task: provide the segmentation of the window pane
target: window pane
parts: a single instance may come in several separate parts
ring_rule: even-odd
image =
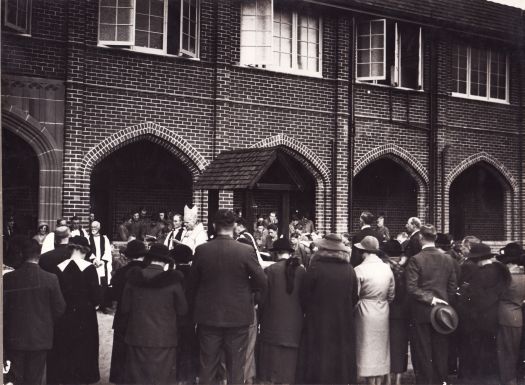
[[[137,8],[135,30],[135,46],[156,49],[164,49],[163,39],[164,27],[164,0],[137,0]],[[138,6],[139,2],[141,3],[140,10]]]
[[[136,19],[136,29],[139,30],[148,31],[149,29],[149,16],[147,15],[141,14],[137,14]]]
[[[122,42],[130,41],[131,37],[131,27],[129,26],[117,26],[117,41],[124,41]]]
[[[459,46],[455,46],[453,53],[453,73],[455,77],[456,84],[455,89],[456,92],[466,94],[467,92],[467,83],[466,85],[467,77],[467,54],[468,52],[467,47]]]
[[[164,0],[150,0],[150,11],[151,15],[160,16],[162,17],[164,13]]]
[[[357,67],[357,76],[360,77],[369,77],[370,75],[370,66],[367,62],[367,64],[359,64],[358,62]]]
[[[368,50],[360,50],[359,52],[358,50],[357,62],[360,63],[369,63],[370,61],[370,51]]]
[[[380,34],[380,35],[384,34],[384,25],[383,21],[373,20],[375,21],[371,21],[371,34]]]
[[[419,77],[419,53],[420,49],[419,44],[419,40],[420,28],[410,25],[398,24],[398,30],[400,46],[399,49],[400,59],[399,63],[400,67],[400,85],[403,87],[416,89],[418,87]]]
[[[369,52],[371,52],[371,62],[374,63],[383,63],[383,61],[384,55],[383,50],[377,49],[373,49]]]
[[[153,32],[162,33],[163,31],[163,22],[164,22],[163,18],[155,17],[151,17],[150,20],[150,30]]]
[[[384,36],[382,35],[372,35],[371,38],[371,47],[373,48],[377,48],[382,49],[384,45]]]
[[[475,48],[471,48],[471,71],[470,78],[471,82],[470,91],[471,95],[476,96],[487,96],[486,90],[487,82],[487,71],[488,51]]]
[[[142,47],[147,47],[148,45],[148,34],[149,33],[136,30],[135,33],[135,45]]]
[[[120,24],[131,24],[131,20],[132,10],[123,8],[118,10],[118,16],[117,23]]]
[[[274,63],[274,65],[286,68],[291,68],[292,66],[292,25],[292,14],[288,11],[276,9],[274,12],[274,46],[273,48],[275,52],[279,53],[278,57],[278,61]]]
[[[371,76],[376,77],[384,76],[383,65],[382,63],[378,64],[376,63],[372,63],[371,66]]]
[[[100,13],[100,22],[106,24],[115,24],[116,20],[116,14],[117,10],[114,8],[102,8],[101,12]]]
[[[109,25],[100,25],[100,36],[100,40],[104,40],[111,41],[116,40],[116,30],[115,26]]]
[[[466,81],[459,81],[457,84],[457,92],[460,93],[466,94],[467,92],[467,85]]]
[[[384,77],[384,72],[383,68],[385,59],[384,56],[385,41],[384,28],[384,20],[372,20],[358,23],[357,50],[357,77],[364,77],[368,78],[373,76]]]
[[[361,49],[369,49],[370,47],[370,36],[368,35],[364,36],[358,36],[358,40],[357,44],[360,50]]]
[[[149,12],[149,0],[136,0],[136,11],[137,13],[141,13],[148,14]]]
[[[490,75],[490,82],[491,86],[490,97],[493,98],[506,100],[506,55],[495,51],[491,52]]]
[[[163,45],[163,34],[154,33],[150,33],[150,42],[149,47],[152,48],[158,49],[162,49]]]

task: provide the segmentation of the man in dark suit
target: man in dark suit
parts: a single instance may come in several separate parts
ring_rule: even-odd
[[[379,240],[379,237],[376,232],[371,226],[374,222],[374,218],[373,214],[367,211],[363,211],[360,216],[360,231],[355,234],[352,238],[352,245],[359,243],[367,236],[373,236]],[[363,260],[361,251],[353,245],[352,248],[352,253],[350,261],[353,267],[355,267],[362,263]]]
[[[457,287],[457,280],[453,260],[447,255],[435,247],[435,241],[437,234],[434,225],[426,225],[421,227],[420,231],[422,247],[422,251],[415,255],[409,260],[406,270],[407,290],[412,312],[412,331],[411,346],[413,346],[413,356],[417,384],[428,384],[443,383],[447,381],[448,369],[448,336],[439,333],[431,326],[430,315],[432,307],[441,304],[447,305],[453,300]]]
[[[405,257],[409,258],[419,253],[422,250],[420,229],[422,224],[419,218],[415,217],[409,218],[405,227],[410,237],[405,241],[403,245]]]
[[[54,322],[64,313],[66,305],[60,289],[58,278],[53,274],[44,271],[38,265],[40,246],[35,240],[27,240],[23,248],[23,254],[25,261],[21,267],[14,271],[4,275],[4,345],[6,349],[5,359],[11,360],[11,372],[15,384],[40,384],[45,383],[44,377],[47,353],[52,347]]]
[[[58,264],[68,259],[67,252],[67,245],[69,241],[70,235],[70,231],[69,227],[65,226],[60,226],[55,229],[54,234],[55,244],[55,248],[41,255],[38,263],[41,268],[48,272],[55,273]]]
[[[194,304],[194,319],[199,329],[200,357],[200,382],[204,384],[214,383],[223,350],[227,369],[228,383],[240,384],[244,382],[243,370],[248,342],[249,325],[254,321],[253,302],[253,291],[265,292],[267,285],[266,275],[258,262],[253,247],[233,240],[233,234],[235,215],[231,210],[219,210],[215,216],[214,225],[217,236],[212,240],[197,247],[190,275],[189,286],[190,298]]]

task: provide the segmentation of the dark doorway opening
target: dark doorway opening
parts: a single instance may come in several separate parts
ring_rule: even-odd
[[[4,220],[6,222],[9,216],[14,216],[16,226],[16,230],[19,234],[32,236],[36,233],[38,224],[39,161],[36,154],[29,144],[17,135],[4,128],[2,130],[2,167],[3,189],[3,197],[2,201]]]
[[[151,216],[160,211],[178,213],[183,213],[184,204],[191,204],[192,198],[192,175],[182,161],[161,146],[147,140],[142,140],[128,145],[112,153],[103,160],[94,168],[91,179],[91,207],[96,217],[102,224],[106,233],[116,239],[116,230],[123,217],[129,215],[132,211],[144,206]]]
[[[460,239],[467,235],[474,235],[483,240],[505,240],[504,219],[504,201],[505,193],[502,179],[489,164],[479,163],[470,167],[458,176],[451,185],[450,192],[450,231],[455,239]]]
[[[395,161],[387,158],[383,158],[376,161],[367,166],[354,178],[353,186],[353,198],[352,229],[356,232],[359,228],[359,217],[362,211],[369,211],[376,216],[381,213],[385,213],[385,225],[389,228],[391,237],[395,238],[398,233],[405,231],[405,225],[408,218],[417,215],[418,184],[411,174]]]

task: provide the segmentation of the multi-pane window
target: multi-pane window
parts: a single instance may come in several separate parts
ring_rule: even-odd
[[[356,61],[356,74],[357,80],[406,88],[417,89],[422,89],[422,31],[420,27],[407,24],[390,22],[384,19],[376,19],[357,22]]]
[[[4,22],[5,26],[10,28],[16,31],[25,34],[30,34],[31,16],[31,0],[5,0],[4,17]]]
[[[452,70],[455,81],[455,85],[453,93],[457,96],[466,96],[479,99],[501,101],[507,101],[507,86],[508,60],[506,54],[493,50],[458,45],[454,47],[453,56]]]
[[[103,45],[120,46],[125,46],[138,51],[179,55],[198,57],[199,39],[199,0],[100,0],[99,13],[99,43]]]
[[[241,8],[241,64],[271,68],[284,71],[299,72],[306,72],[318,74],[321,72],[321,20],[317,17],[305,12],[298,12],[288,8],[274,7],[272,0],[243,0]]]

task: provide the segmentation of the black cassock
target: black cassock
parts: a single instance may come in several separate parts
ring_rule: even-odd
[[[99,351],[99,340],[96,308],[101,302],[101,293],[96,268],[90,263],[84,260],[69,259],[58,265],[56,273],[59,279],[60,286],[67,305],[66,313],[56,322],[53,348],[48,357],[47,370],[48,384],[84,384],[94,383],[100,380],[98,355]]]

